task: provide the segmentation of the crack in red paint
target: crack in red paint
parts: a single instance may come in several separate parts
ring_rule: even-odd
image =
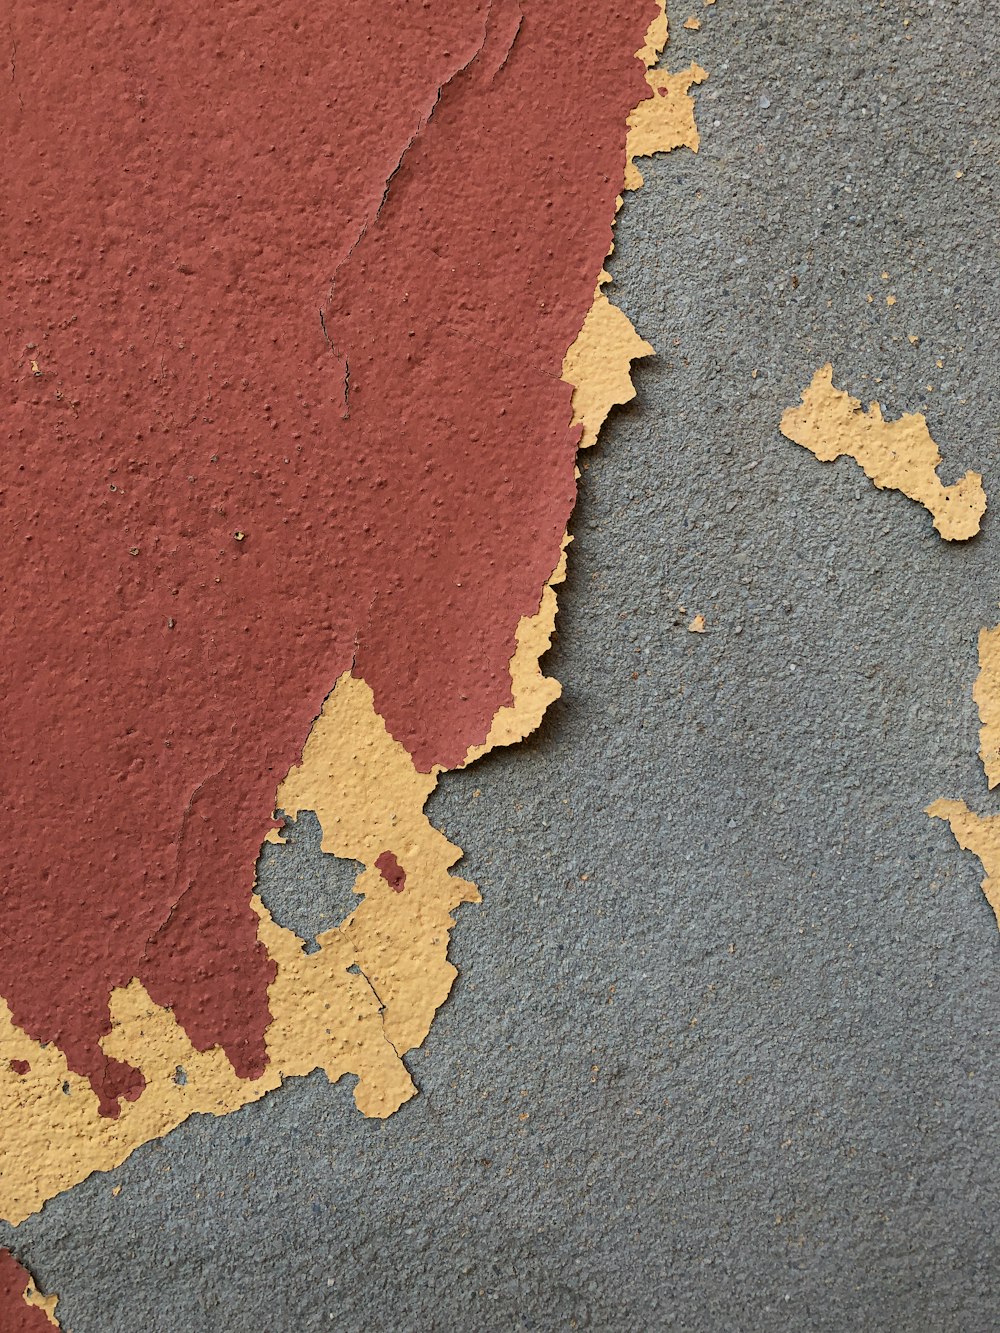
[[[556,561],[575,493],[576,431],[560,365],[586,314],[610,240],[629,109],[649,92],[634,53],[655,10],[651,2],[444,0],[429,8],[352,0],[318,13],[289,2],[90,10],[45,1],[13,15],[18,87],[0,90],[17,170],[3,209],[7,443],[2,466],[5,579],[0,670],[8,826],[3,874],[0,991],[25,1032],[63,1048],[72,1069],[89,1077],[106,1115],[142,1092],[142,1073],[102,1054],[111,991],[137,975],[157,1003],[170,1007],[198,1050],[220,1045],[243,1078],[263,1072],[272,963],[258,942],[248,894],[276,792],[336,677],[350,668],[372,686],[378,711],[421,769],[459,763],[511,697],[508,666],[520,617],[532,613]]]

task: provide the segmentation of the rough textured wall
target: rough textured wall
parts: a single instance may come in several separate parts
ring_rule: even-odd
[[[996,623],[996,554],[990,516],[970,547],[947,549],[918,509],[900,496],[877,493],[847,460],[826,468],[779,436],[777,422],[821,364],[833,359],[839,386],[895,418],[922,410],[945,458],[946,483],[971,468],[996,481],[994,187],[986,156],[995,110],[987,92],[992,38],[973,6],[835,6],[827,13],[723,3],[700,11],[701,31],[673,31],[676,67],[695,57],[713,72],[700,97],[701,156],[642,167],[646,185],[621,214],[612,269],[635,324],[661,355],[639,375],[639,409],[619,417],[586,467],[555,648],[544,665],[565,687],[534,742],[446,779],[429,810],[457,845],[486,900],[461,912],[451,953],[461,976],[426,1049],[409,1060],[422,1094],[383,1125],[352,1116],[349,1093],[314,1075],[229,1118],[197,1118],[5,1235],[77,1328],[229,1328],[471,1324],[482,1327],[989,1327],[995,1307],[995,1025],[996,935],[975,865],[921,809],[938,797],[961,795],[988,811],[973,698],[977,629]],[[303,936],[324,930],[330,887],[310,898],[319,858],[295,837],[269,859],[263,898],[295,897]]]

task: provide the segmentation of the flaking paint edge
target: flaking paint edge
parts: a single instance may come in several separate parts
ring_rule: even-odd
[[[1000,815],[982,816],[972,811],[963,800],[938,799],[925,809],[928,816],[946,821],[961,849],[973,852],[979,859],[985,872],[981,888],[996,917],[1000,930]],[[981,629],[978,640],[979,671],[973,690],[981,721],[979,753],[989,787],[994,788],[1000,781],[1000,624],[990,629]]]
[[[924,506],[932,515],[935,528],[946,541],[964,541],[976,535],[988,503],[980,474],[970,471],[951,486],[944,486],[936,472],[943,459],[922,414],[905,414],[895,422],[886,422],[876,401],[864,412],[860,401],[834,386],[832,365],[828,363],[817,370],[798,407],[786,408],[779,425],[785,437],[812,452],[822,462],[845,456],[853,458],[879,489],[895,489]],[[931,817],[946,821],[961,849],[975,852],[987,873],[980,886],[1000,925],[1000,816],[979,816],[960,800],[938,799],[924,810]],[[990,789],[1000,783],[1000,628],[982,629],[978,640],[980,671],[973,691],[980,715],[980,755]]]
[[[1000,815],[981,816],[970,810],[963,800],[938,799],[925,809],[928,816],[946,821],[959,846],[964,850],[972,851],[979,858],[986,873],[981,883],[982,890],[996,917],[998,928],[1000,930]]]
[[[979,752],[990,790],[996,787],[1000,781],[1000,625],[989,629],[985,628],[980,631],[978,639],[978,653],[980,669],[973,691],[973,696],[978,708],[981,724],[979,735],[980,743]]]
[[[356,1074],[355,1103],[366,1116],[386,1117],[417,1092],[401,1057],[423,1041],[457,974],[446,953],[455,908],[480,898],[474,885],[449,873],[462,855],[429,821],[423,811],[441,770],[419,774],[405,748],[389,736],[365,682],[345,673],[330,692],[297,764],[279,786],[275,806],[292,819],[302,810],[315,811],[323,831],[322,850],[362,861],[365,867],[354,886],[362,901],[343,923],[318,937],[319,951],[305,955],[300,938],[275,922],[255,892],[251,903],[259,919],[258,936],[278,966],[268,997],[273,1019],[267,1034],[269,1065],[260,1080],[238,1079],[220,1048],[199,1053],[171,1013],[153,1003],[137,979],[113,993],[111,1004],[112,1029],[101,1043],[107,1055],[141,1066],[147,1083],[145,1093],[113,1119],[100,1116],[88,1082],[71,1072],[57,1047],[43,1047],[14,1026],[7,1005],[0,1000],[0,1124],[28,1123],[17,1154],[7,1153],[0,1176],[0,1215],[16,1225],[52,1197],[98,1171],[118,1166],[141,1144],[162,1136],[195,1113],[222,1115],[259,1099],[286,1079],[323,1069],[332,1083],[347,1073]],[[654,352],[602,290],[612,279],[602,271],[591,308],[563,363],[562,379],[573,386],[573,422],[581,427],[581,448],[594,444],[611,407],[635,397],[630,365]],[[624,191],[642,187],[636,158],[699,144],[690,89],[708,76],[697,64],[675,75],[653,67],[668,41],[667,19],[663,3],[639,52],[652,95],[629,114]],[[513,702],[497,712],[484,744],[469,749],[463,767],[497,746],[516,744],[536,728],[561,686],[541,672],[540,659],[551,643],[557,607],[555,587],[565,578],[567,534],[559,562],[541,592],[538,610],[520,621],[510,668]],[[406,891],[395,894],[374,865],[385,851],[392,851],[406,874]]]
[[[28,1269],[6,1248],[0,1248],[0,1272],[5,1271],[10,1282],[6,1280],[0,1281],[0,1330],[4,1333],[16,1333],[20,1330],[41,1330],[44,1320],[49,1326],[57,1329],[61,1327],[56,1312],[59,1297],[54,1294],[42,1294]]]
[[[823,462],[847,455],[855,460],[879,489],[896,489],[931,512],[936,530],[946,541],[965,541],[978,533],[987,502],[980,474],[970,471],[951,487],[944,486],[936,472],[943,459],[922,414],[906,414],[893,423],[884,421],[879,403],[872,401],[866,414],[860,401],[834,386],[832,365],[828,363],[817,370],[798,407],[790,407],[781,415],[780,430],[788,439],[809,450]],[[980,884],[1000,926],[1000,816],[978,816],[961,800],[938,799],[925,809],[927,815],[947,821],[961,849],[976,852],[987,874]],[[980,672],[973,692],[981,717],[980,755],[991,789],[1000,781],[1000,626],[979,634]]]
[[[854,459],[878,489],[895,489],[923,506],[932,514],[935,528],[946,541],[965,541],[978,533],[987,502],[980,474],[970,471],[951,486],[944,486],[936,472],[943,459],[921,413],[905,414],[896,421],[886,423],[876,400],[865,413],[860,401],[834,386],[832,365],[828,363],[817,370],[809,386],[803,391],[801,405],[787,408],[781,417],[780,430],[787,438],[812,452],[821,461],[828,462],[845,455]]]
[[[39,1291],[32,1279],[24,1294],[24,1301],[27,1306],[41,1310],[50,1325],[56,1328],[61,1328],[56,1312],[59,1296],[55,1294],[45,1295]]]

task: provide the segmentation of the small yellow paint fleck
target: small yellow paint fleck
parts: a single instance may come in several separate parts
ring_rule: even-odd
[[[955,179],[958,180],[963,178],[964,174],[961,170],[955,171]]]
[[[896,295],[888,295],[886,298],[886,303],[889,308],[895,305],[897,301]]]
[[[873,294],[868,293],[866,299],[869,304],[873,303],[874,299]]]
[[[38,376],[42,374],[37,360],[32,359],[30,363],[33,375]]]
[[[880,276],[883,281],[888,281],[890,277],[889,272],[883,271]]]
[[[701,29],[701,22],[693,15],[683,22],[683,27],[688,30],[697,31]]]
[[[117,1198],[121,1193],[122,1189],[122,1185],[117,1185],[112,1188],[112,1195]]]
[[[234,534],[234,539],[238,542],[242,542],[245,538],[246,534],[242,531],[238,530]]]
[[[705,619],[703,615],[699,613],[691,620],[687,627],[690,632],[697,633],[706,633],[706,628]]]
[[[918,336],[910,334],[908,337],[908,341],[914,346],[918,345],[920,340]]]

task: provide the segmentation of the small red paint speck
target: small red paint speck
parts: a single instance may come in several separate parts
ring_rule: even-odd
[[[384,851],[376,860],[375,865],[390,888],[397,893],[401,893],[405,887],[406,879],[406,874],[394,854],[390,851]]]
[[[9,1065],[13,1072],[21,1076],[28,1074],[31,1068],[29,1061],[17,1059],[10,1059]]]

